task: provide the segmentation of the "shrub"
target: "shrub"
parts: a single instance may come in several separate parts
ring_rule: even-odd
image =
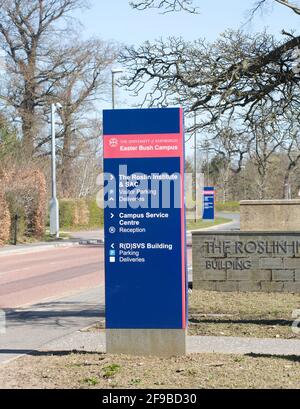
[[[87,226],[89,225],[90,215],[89,209],[86,200],[82,199],[78,199],[77,201],[76,199],[75,205],[74,212],[75,210],[73,224],[76,226]]]
[[[35,183],[35,194],[36,205],[32,215],[33,226],[33,234],[37,237],[42,237],[45,231],[46,213],[46,203],[47,193],[46,182],[44,174],[38,170],[33,172],[33,176]],[[33,194],[32,197],[35,195]]]
[[[60,226],[63,228],[68,228],[72,227],[74,223],[75,205],[75,201],[70,199],[63,199],[59,201],[59,208]]]
[[[18,218],[18,237],[22,237],[30,235],[29,232],[26,232],[26,217],[23,202],[21,199],[21,192],[15,191],[16,190],[6,191],[6,200],[8,204],[9,211],[10,217],[10,239],[12,239],[14,234],[14,227],[15,229],[14,223],[15,225],[14,219],[17,214]]]
[[[11,223],[9,210],[7,202],[3,194],[3,193],[0,192],[0,246],[4,244],[9,240],[10,236],[10,229]]]
[[[37,169],[28,169],[24,169],[13,170],[6,174],[3,186],[3,190],[9,210],[11,222],[10,224],[11,234],[11,238],[13,232],[15,215],[19,216],[18,231],[19,237],[34,237],[39,238],[43,236],[45,228],[46,202],[46,183],[44,175]]]

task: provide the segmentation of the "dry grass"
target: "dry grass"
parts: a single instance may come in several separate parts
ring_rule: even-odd
[[[198,388],[299,388],[300,370],[300,357],[292,357],[250,356],[213,354],[197,354],[184,357],[160,358],[119,356],[78,352],[70,354],[30,356],[22,358],[0,367],[0,388],[9,388],[118,388],[134,389],[141,388],[160,388],[175,389]]]
[[[0,388],[110,388],[123,388],[127,389],[150,388],[184,389],[193,388],[300,388],[300,356],[233,355],[217,354],[192,354],[187,356],[167,358],[118,356],[98,353],[80,352],[69,353],[65,352],[42,352],[35,355],[23,357],[0,367]],[[199,291],[193,291],[190,295],[190,333],[205,335],[223,335],[269,337],[277,336],[291,338],[297,336],[291,332],[291,312],[300,307],[300,295],[286,294],[242,293],[222,293]],[[103,321],[89,331],[98,331],[104,327]]]
[[[203,221],[202,219],[197,221],[196,224],[192,217],[190,220],[188,217],[187,222],[187,230],[195,230],[207,228],[231,222],[232,220],[228,218],[216,218],[215,220],[211,221]]]
[[[264,338],[300,338],[292,330],[292,312],[300,307],[300,294],[266,293],[225,293],[195,290],[190,294],[189,303],[189,333],[193,335],[205,335],[242,336]]]
[[[300,339],[300,335],[295,334],[292,330],[292,312],[297,309],[300,309],[300,294],[262,293],[223,293],[207,291],[194,290],[189,296],[189,335],[237,336],[241,337],[271,338]],[[105,320],[88,329],[89,332],[105,328]]]

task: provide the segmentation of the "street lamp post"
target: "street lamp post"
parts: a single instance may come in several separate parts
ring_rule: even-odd
[[[123,73],[123,70],[121,69],[113,69],[111,70],[112,76],[112,109],[115,109],[115,75],[121,73]]]
[[[245,177],[246,169],[246,165],[241,165],[242,174],[241,172],[242,177],[242,181],[243,187],[242,185],[243,191],[243,200],[246,200],[247,199],[246,190],[246,175]]]
[[[195,129],[194,134],[194,187],[195,209],[195,213],[194,218],[196,224],[197,221],[197,208],[198,204],[197,203],[198,199],[197,178],[197,131],[196,127],[197,123],[197,115],[195,110],[194,115],[194,125]]]
[[[211,150],[210,145],[208,139],[203,145],[203,150],[207,151],[206,152],[206,167],[207,165],[206,174],[207,172],[206,179],[206,186],[209,186],[210,182],[210,171],[209,154],[209,150]]]
[[[210,168],[209,155],[209,151],[213,151],[214,150],[211,146],[210,148],[210,144],[208,140],[206,140],[202,145],[201,143],[199,150],[202,151],[206,152],[206,174],[204,182],[205,182],[206,186],[209,186],[210,182]]]
[[[211,185],[210,184],[210,171],[209,156],[209,146],[207,143],[207,152],[206,150],[207,158],[207,186]]]
[[[61,108],[61,104],[56,104],[52,103],[51,106],[51,183],[51,189],[50,212],[50,235],[55,236],[58,240],[59,236],[59,203],[57,198],[56,179],[56,147],[55,141],[56,137],[55,132],[55,118],[56,108]]]

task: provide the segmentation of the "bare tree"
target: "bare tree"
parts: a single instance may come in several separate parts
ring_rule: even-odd
[[[281,146],[281,151],[284,156],[286,164],[284,168],[284,174],[282,190],[282,197],[286,199],[289,198],[291,183],[291,175],[296,169],[300,162],[300,130],[299,121],[294,119],[292,115],[287,118],[286,125],[283,124],[280,130],[285,136],[285,137]]]
[[[254,140],[253,148],[250,152],[250,158],[255,165],[258,172],[259,177],[258,182],[259,195],[259,199],[266,199],[266,185],[269,168],[273,155],[279,147],[282,141],[275,142],[271,131],[261,124],[260,124],[255,127],[254,131],[256,136]]]
[[[76,173],[76,178],[73,178],[74,184],[74,197],[88,197],[95,196],[98,191],[98,187],[95,182],[102,167],[102,141],[99,137],[102,131],[102,123],[98,120],[94,120],[91,124],[91,129],[89,134],[90,138],[86,142],[79,155],[74,162],[73,167]]]
[[[62,192],[64,197],[69,197],[71,194],[71,180],[73,176],[72,164],[75,158],[79,155],[89,137],[95,137],[99,138],[100,132],[96,136],[94,132],[90,130],[94,116],[93,112],[97,112],[95,106],[95,102],[105,98],[108,94],[108,67],[110,67],[116,56],[117,48],[112,44],[109,45],[102,41],[94,39],[83,41],[74,38],[71,46],[67,46],[60,54],[64,56],[61,64],[59,64],[60,70],[64,70],[65,74],[61,79],[57,80],[52,89],[53,94],[56,100],[60,102],[62,106],[58,113],[61,120],[61,129],[57,136],[61,147],[61,168]],[[49,154],[49,145],[50,137],[48,134],[39,140],[35,150],[42,152],[43,156]]]
[[[217,156],[222,159],[223,164],[226,164],[227,173],[235,174],[239,173],[242,169],[244,161],[249,157],[249,153],[255,136],[248,131],[243,125],[239,127],[235,124],[221,122],[219,123],[215,123],[213,127],[210,128],[209,133],[213,135],[209,141],[211,148]]]
[[[298,15],[300,15],[300,4],[297,4],[296,1],[298,0],[293,1],[287,0],[258,0],[253,10],[254,12],[260,8],[267,3],[271,2],[280,4],[281,5],[285,6],[292,10],[292,11]]]
[[[88,117],[87,112],[95,109],[93,102],[95,100],[103,99],[107,93],[107,69],[113,62],[116,56],[113,48],[100,41],[93,40],[80,44],[76,51],[72,51],[74,68],[68,76],[59,83],[58,95],[63,107],[60,113],[62,122],[63,132],[62,169],[61,173],[62,181],[62,190],[64,197],[68,197],[70,181],[72,174],[72,161],[80,152],[84,138],[84,134],[83,129],[89,128],[77,116]],[[100,133],[92,136],[98,138]]]
[[[140,10],[144,10],[148,8],[156,8],[161,9],[165,12],[181,11],[182,10],[194,13],[196,12],[197,8],[193,6],[194,2],[194,0],[138,0],[134,1],[131,1],[130,4],[133,8]]]
[[[180,38],[171,38],[166,41],[161,40],[154,43],[147,42],[138,48],[128,47],[121,53],[120,60],[127,67],[129,74],[124,83],[128,88],[136,94],[145,93],[144,105],[151,106],[165,106],[171,104],[180,104],[184,107],[186,112],[197,111],[201,119],[198,123],[198,127],[206,126],[224,118],[243,113],[243,117],[250,122],[255,115],[255,108],[266,101],[273,101],[273,107],[277,115],[282,115],[287,107],[298,104],[300,76],[293,68],[297,58],[294,52],[295,48],[300,44],[300,37],[293,37],[287,42],[279,42],[272,36],[265,33],[250,36],[238,31],[227,31],[215,42],[211,44],[203,40],[187,42]]]
[[[167,11],[176,11],[185,10],[191,12],[195,12],[196,8],[197,0],[137,0],[129,2],[133,7],[140,10],[144,10],[148,8],[156,8],[163,9]],[[267,3],[277,3],[281,5],[286,6],[299,16],[300,14],[300,5],[296,1],[284,0],[258,0],[255,4],[253,11],[256,11],[260,8]]]
[[[0,0],[0,46],[5,53],[6,67],[10,80],[7,85],[5,97],[6,103],[15,109],[21,121],[23,145],[27,155],[31,156],[34,150],[34,144],[37,132],[37,111],[45,102],[52,93],[53,85],[65,75],[65,71],[58,68],[62,64],[61,57],[55,60],[52,55],[57,55],[58,45],[68,33],[69,27],[66,20],[72,11],[85,5],[84,0],[33,0],[29,1],[17,0]]]
[[[251,36],[238,32],[228,31],[215,43],[209,44],[203,40],[192,42],[185,41],[181,38],[171,38],[167,41],[147,42],[137,48],[128,48],[121,54],[121,60],[128,68],[130,73],[125,84],[138,95],[147,89],[144,104],[151,106],[162,106],[175,103],[179,103],[184,106],[187,112],[198,110],[206,112],[206,121],[203,120],[201,125],[207,125],[226,114],[233,115],[235,111],[245,108],[245,115],[247,119],[254,115],[256,105],[269,99],[274,99],[277,103],[277,114],[286,109],[288,105],[294,103],[293,97],[296,84],[299,89],[299,69],[295,70],[295,66],[299,60],[300,36],[290,32],[283,31],[282,41],[278,41],[273,37],[265,33],[258,35]],[[165,1],[145,0],[135,1],[135,7],[141,9],[153,7],[171,10],[183,4],[174,0]],[[260,0],[253,3],[252,15],[266,4],[279,4],[287,7],[299,15],[300,5],[298,1],[278,0]],[[187,6],[195,8],[198,3],[192,0]]]
[[[248,123],[237,117],[228,122],[220,121],[211,126],[208,134],[211,148],[215,153],[214,163],[220,166],[218,179],[222,181],[223,196],[228,196],[226,190],[230,185],[230,180],[244,170],[247,163],[251,163],[250,169],[256,169],[249,183],[258,194],[258,198],[262,199],[270,196],[271,192],[275,192],[271,185],[270,176],[274,171],[276,163],[280,170],[277,183],[278,187],[282,186],[282,190],[277,189],[277,197],[289,198],[291,178],[299,163],[300,157],[300,142],[298,113],[294,110],[288,112],[283,116],[278,116],[274,114],[271,102],[258,105],[252,121]]]

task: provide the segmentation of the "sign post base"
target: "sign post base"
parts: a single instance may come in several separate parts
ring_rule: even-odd
[[[186,329],[106,329],[106,352],[112,354],[121,354],[141,356],[160,356],[165,357],[186,355]]]

